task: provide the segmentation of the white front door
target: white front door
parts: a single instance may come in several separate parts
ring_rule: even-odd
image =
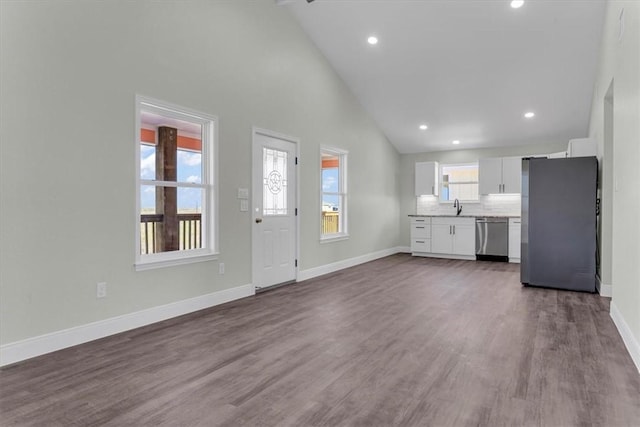
[[[252,211],[252,244],[253,284],[258,289],[293,281],[296,279],[297,211],[297,179],[296,162],[297,140],[260,129],[253,129],[253,172],[252,192],[253,196]]]

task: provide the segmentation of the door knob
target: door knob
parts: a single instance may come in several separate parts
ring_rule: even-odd
[[[262,222],[262,218],[256,218],[255,221],[256,223],[260,223]]]

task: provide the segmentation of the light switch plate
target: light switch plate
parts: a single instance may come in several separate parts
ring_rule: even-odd
[[[248,211],[248,200],[246,199],[241,199],[240,202],[240,211],[244,211],[242,212]]]
[[[237,198],[240,199],[248,199],[249,195],[248,189],[246,188],[238,188],[238,193]]]

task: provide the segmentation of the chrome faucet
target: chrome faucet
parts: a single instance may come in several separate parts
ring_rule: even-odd
[[[456,216],[460,215],[462,208],[459,200],[456,198],[454,202],[453,208],[457,208]]]

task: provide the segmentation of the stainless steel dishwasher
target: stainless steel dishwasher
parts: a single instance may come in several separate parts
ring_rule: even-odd
[[[476,260],[482,260],[499,261],[508,262],[508,218],[500,217],[490,218],[492,217],[476,217]]]

